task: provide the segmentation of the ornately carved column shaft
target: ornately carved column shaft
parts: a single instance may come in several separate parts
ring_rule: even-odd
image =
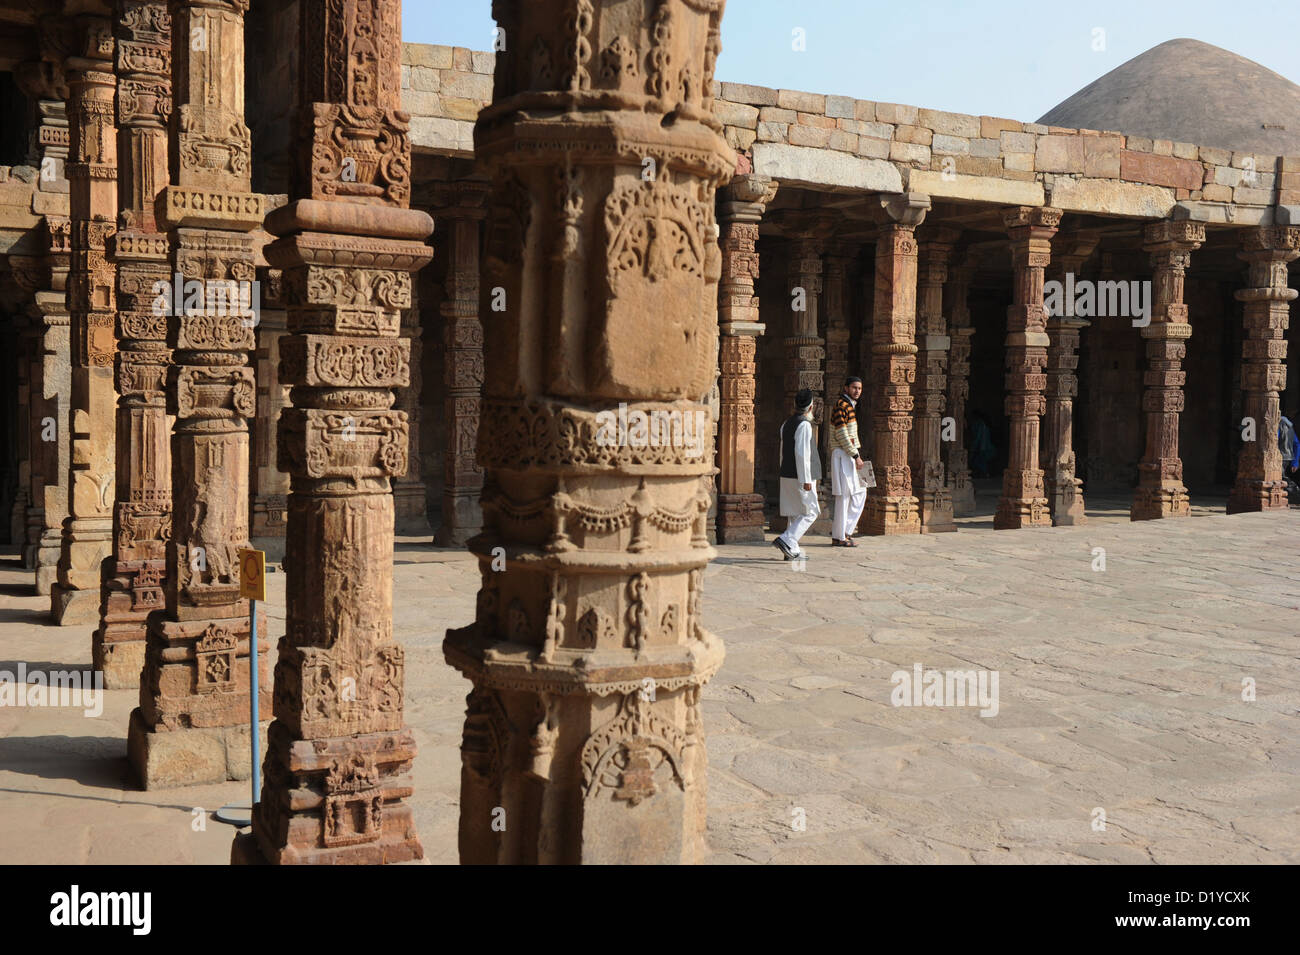
[[[1062,284],[1060,307],[1046,317],[1049,340],[1047,363],[1046,408],[1040,443],[1040,462],[1044,472],[1044,491],[1048,500],[1053,526],[1072,526],[1086,523],[1081,479],[1077,478],[1073,434],[1074,402],[1078,395],[1078,354],[1081,330],[1090,324],[1087,320],[1074,315],[1074,288],[1084,264],[1091,256],[1100,239],[1096,233],[1077,232],[1056,243],[1061,248],[1054,252],[1047,274]]]
[[[254,349],[261,296],[255,280],[256,241],[251,233],[263,223],[265,199],[250,192],[250,136],[244,121],[244,0],[173,0],[169,8],[172,24],[173,105],[169,130],[169,183],[157,200],[158,227],[168,230],[173,277],[153,305],[166,315],[173,362],[167,376],[167,412],[175,417],[170,446],[173,500],[171,535],[166,548],[165,610],[150,615],[139,708],[132,713],[127,753],[145,789],[246,778],[249,773],[249,625],[247,601],[240,598],[239,550],[248,546],[249,419],[255,414],[256,395],[249,355]],[[271,698],[265,655],[259,655],[259,705],[265,714]]]
[[[1040,421],[1045,409],[1046,368],[1048,341],[1043,294],[1044,272],[1050,261],[1051,241],[1058,228],[1062,212],[1051,207],[1023,207],[1007,213],[1004,220],[1010,233],[1014,276],[1014,299],[1008,310],[1006,349],[1006,407],[1010,431],[1008,462],[994,523],[996,529],[1051,525],[1051,518],[1038,459]]]
[[[291,479],[278,468],[278,433],[280,416],[289,403],[289,387],[280,377],[280,348],[287,330],[287,314],[284,301],[284,277],[280,269],[263,268],[258,271],[262,305],[256,330],[257,339],[255,377],[257,392],[257,408],[252,437],[253,445],[250,496],[250,544],[266,553],[268,561],[281,561],[285,553],[287,524],[287,502]]]
[[[916,399],[909,451],[913,488],[917,498],[922,534],[956,531],[951,491],[942,457],[942,421],[946,405],[947,374],[951,341],[943,308],[943,294],[948,275],[948,262],[960,233],[953,229],[940,228],[931,231],[920,245],[918,274],[917,341],[918,346]]]
[[[722,272],[719,284],[719,367],[720,415],[717,444],[718,486],[717,538],[720,543],[763,540],[763,495],[755,493],[755,415],[757,338],[766,328],[759,320],[759,301],[755,291],[761,268],[757,246],[760,222],[768,204],[774,199],[779,184],[765,176],[738,176],[723,190],[720,211]]]
[[[1182,481],[1182,464],[1179,452],[1179,415],[1184,406],[1183,386],[1187,377],[1181,366],[1192,330],[1183,298],[1184,275],[1192,254],[1206,238],[1204,224],[1188,221],[1163,221],[1146,226],[1145,247],[1151,254],[1154,274],[1152,311],[1149,324],[1140,329],[1147,344],[1148,368],[1146,372],[1143,408],[1146,415],[1146,448],[1139,466],[1139,480],[1130,513],[1132,521],[1187,516],[1190,512],[1189,497]]]
[[[475,624],[448,633],[443,652],[472,682],[462,752],[460,851],[462,862],[542,863],[691,862],[704,854],[706,765],[699,690],[723,662],[722,644],[703,627],[701,607],[713,465],[707,397],[717,372],[717,285],[721,270],[714,215],[715,190],[736,166],[712,112],[710,89],[723,4],[682,0],[542,0],[493,5],[509,49],[498,55],[494,102],[478,116],[476,158],[496,176],[482,285],[504,290],[506,311],[484,316],[486,369],[479,460],[485,466],[484,533],[472,543],[483,577]]]
[[[148,613],[163,606],[163,580],[166,568],[166,541],[171,532],[170,436],[165,399],[168,356],[166,309],[156,307],[159,283],[170,287],[169,243],[156,222],[155,200],[168,181],[168,119],[171,113],[171,20],[164,1],[119,0],[115,23],[118,88],[117,101],[119,159],[118,230],[111,242],[110,258],[117,270],[117,347],[116,492],[111,559],[103,565],[100,625],[92,637],[92,658],[109,688],[138,687],[144,663]]]
[[[1249,286],[1235,293],[1243,305],[1244,334],[1240,384],[1244,392],[1243,415],[1254,427],[1254,440],[1245,442],[1239,457],[1238,472],[1228,502],[1228,513],[1287,508],[1288,500],[1277,437],[1281,413],[1279,396],[1286,386],[1286,337],[1290,302],[1297,297],[1297,291],[1288,287],[1288,264],[1300,256],[1300,227],[1264,227],[1247,231],[1239,257],[1249,264]]]
[[[67,291],[71,325],[72,362],[69,435],[72,449],[69,480],[69,515],[64,524],[57,583],[52,590],[51,607],[55,620],[64,624],[90,624],[98,619],[102,560],[109,555],[113,527],[115,406],[114,370],[114,267],[106,258],[108,241],[114,231],[117,213],[117,148],[114,104],[113,37],[107,20],[87,18],[75,26],[76,48],[65,64],[68,72],[70,147],[67,175],[70,186],[71,260]]]
[[[947,444],[947,472],[950,481],[954,516],[968,516],[975,512],[975,494],[969,465],[968,450],[965,443],[967,426],[966,417],[969,394],[970,361],[974,331],[971,321],[968,301],[970,285],[976,270],[974,265],[964,263],[950,268],[943,296],[948,306],[950,343],[947,389],[947,414],[954,419],[956,429],[952,441]]]
[[[876,245],[872,346],[871,410],[874,435],[873,464],[878,486],[869,492],[858,532],[873,535],[919,534],[918,500],[913,492],[908,450],[914,404],[911,388],[916,376],[916,309],[918,254],[915,230],[922,222],[931,204],[925,195],[907,194],[880,198],[888,220],[880,227]]]
[[[444,367],[446,435],[445,474],[440,523],[434,542],[443,546],[462,545],[482,530],[483,520],[479,499],[482,489],[483,473],[476,460],[483,377],[483,328],[479,314],[480,233],[488,187],[484,182],[451,183],[447,188],[449,204],[435,212],[449,254],[445,296],[440,308],[444,323],[445,362]]]
[[[365,864],[407,861],[423,856],[409,801],[415,740],[404,724],[404,650],[393,638],[392,609],[394,508],[391,481],[408,470],[408,422],[393,392],[410,384],[410,345],[402,335],[402,312],[411,307],[411,272],[429,262],[430,216],[409,208],[411,159],[408,115],[400,109],[401,3],[397,0],[341,0],[323,5],[301,4],[300,88],[296,113],[302,146],[293,169],[291,203],[267,216],[266,228],[279,238],[263,250],[270,265],[285,270],[289,333],[281,341],[281,379],[292,386],[291,403],[280,415],[279,466],[291,476],[286,544],[286,633],[280,644],[275,676],[274,723],[270,726],[261,795],[250,836],[236,838],[232,861],[286,864]]]

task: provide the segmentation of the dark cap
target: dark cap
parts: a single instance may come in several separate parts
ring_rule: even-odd
[[[809,388],[803,388],[798,391],[795,398],[795,409],[800,411],[805,410],[811,406],[813,402],[813,394]]]

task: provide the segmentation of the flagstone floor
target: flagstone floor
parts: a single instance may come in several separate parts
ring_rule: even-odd
[[[958,534],[863,540],[855,551],[808,539],[806,569],[797,571],[768,544],[722,546],[707,575],[704,617],[727,644],[727,662],[703,695],[709,755],[709,839],[714,863],[970,862],[1297,863],[1300,855],[1300,512],[1226,517],[1215,500],[1186,520],[1130,524],[1123,499],[1090,501],[1088,526],[995,533],[990,519],[995,491],[981,496],[982,515],[961,520]],[[151,793],[136,790],[124,760],[127,718],[137,693],[108,690],[101,715],[87,718],[79,709],[0,708],[0,861],[8,863],[226,863],[232,831],[203,814],[248,795],[242,782]],[[467,683],[441,659],[442,631],[472,619],[477,576],[467,556],[403,538],[396,555],[395,631],[407,649],[407,719],[419,743],[413,803],[428,861],[455,863],[460,734]],[[0,562],[0,669],[88,667],[91,628],[52,627],[26,573],[11,559]],[[998,672],[998,713],[982,718],[974,707],[894,707],[892,675],[923,668]],[[274,638],[283,630],[283,574],[271,576],[270,624]],[[1243,681],[1253,681],[1255,699],[1243,700]]]

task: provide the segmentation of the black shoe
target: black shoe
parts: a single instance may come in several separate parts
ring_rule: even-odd
[[[797,555],[790,551],[788,547],[779,535],[774,539],[773,544],[782,552],[784,561],[794,560]]]

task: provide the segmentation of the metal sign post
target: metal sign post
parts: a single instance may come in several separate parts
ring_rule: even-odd
[[[217,820],[240,827],[251,825],[253,807],[257,802],[260,790],[260,763],[258,641],[258,603],[266,600],[265,573],[265,552],[244,548],[238,553],[240,569],[240,596],[250,600],[249,666],[250,690],[251,797],[248,805],[234,804],[222,807],[216,814]]]

